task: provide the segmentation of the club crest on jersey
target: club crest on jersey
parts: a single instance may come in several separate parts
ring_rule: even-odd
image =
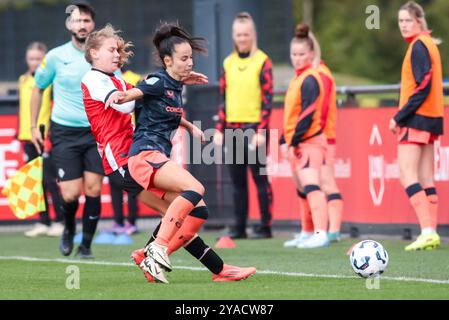
[[[171,90],[167,90],[166,93],[169,98],[173,98],[174,94],[175,93]]]

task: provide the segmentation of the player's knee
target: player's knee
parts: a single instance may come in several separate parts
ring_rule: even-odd
[[[418,182],[418,178],[416,175],[401,171],[399,179],[401,184],[404,188],[408,187],[410,185]]]
[[[85,194],[91,197],[97,197],[101,195],[101,183],[100,185],[96,184],[86,184],[85,187]]]
[[[433,186],[434,184],[433,173],[431,172],[428,173],[430,174],[422,174],[422,172],[419,176],[419,183],[423,186]]]
[[[202,200],[203,196],[203,195],[193,190],[187,190],[183,192],[179,195],[188,201],[195,207],[196,207],[198,203]]]
[[[311,185],[306,185],[304,188],[304,192],[307,196],[308,195],[316,191],[321,191],[321,189],[319,185],[309,184]]]
[[[205,188],[204,187],[200,182],[197,181],[193,184],[187,189],[193,191],[197,193],[203,197],[205,192]]]

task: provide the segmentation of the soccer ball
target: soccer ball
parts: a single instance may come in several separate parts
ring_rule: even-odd
[[[387,252],[380,243],[372,240],[365,240],[358,243],[352,248],[352,252],[350,254],[350,263],[355,273],[364,278],[373,277],[377,276],[383,273],[387,266],[389,260]]]

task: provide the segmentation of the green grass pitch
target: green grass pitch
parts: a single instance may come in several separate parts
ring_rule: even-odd
[[[449,299],[449,245],[445,242],[439,250],[406,253],[403,249],[407,241],[380,240],[389,253],[389,264],[377,287],[371,283],[371,289],[367,288],[366,281],[353,273],[346,252],[352,244],[363,239],[348,239],[327,248],[309,250],[289,249],[281,247],[287,236],[266,240],[239,240],[235,249],[216,249],[226,263],[242,266],[255,266],[258,272],[246,280],[232,283],[215,283],[211,281],[211,274],[182,249],[171,257],[175,269],[168,275],[169,285],[148,283],[139,269],[130,262],[129,254],[145,242],[146,236],[142,234],[134,236],[135,244],[129,246],[93,245],[94,260],[81,261],[73,257],[63,258],[58,251],[59,239],[49,238],[28,239],[17,233],[2,233],[0,244],[0,299],[131,299],[172,300],[249,300],[253,299],[272,300],[331,299]],[[73,265],[79,270],[79,289],[68,289],[66,283]],[[214,245],[218,234],[206,232],[203,237],[207,243]]]

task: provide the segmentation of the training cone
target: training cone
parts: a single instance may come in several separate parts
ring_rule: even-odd
[[[82,240],[82,233],[77,233],[74,238],[73,242],[75,243],[73,244],[80,244]]]
[[[228,236],[223,236],[221,237],[220,237],[215,245],[215,248],[220,248],[218,249],[225,248],[235,248],[236,246],[235,242]]]
[[[114,240],[115,241],[115,235],[109,232],[102,232],[94,239],[93,243],[96,244],[113,244]]]
[[[126,234],[121,234],[117,236],[116,236],[112,244],[117,245],[126,245],[133,244],[134,242],[132,238]]]

